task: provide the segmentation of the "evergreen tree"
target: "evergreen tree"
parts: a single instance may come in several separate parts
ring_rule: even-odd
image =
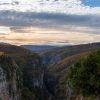
[[[82,58],[73,65],[71,67],[69,70],[68,77],[69,75],[69,80],[74,93],[78,95],[87,96],[96,96],[100,95],[100,49],[98,50],[96,50],[92,52],[86,57]]]

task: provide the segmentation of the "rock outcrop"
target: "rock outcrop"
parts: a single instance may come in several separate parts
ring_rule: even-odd
[[[19,81],[19,76],[17,76],[17,72],[18,70],[17,69],[18,67],[14,61],[8,56],[2,53],[0,53],[0,100],[20,100],[21,93],[20,92],[20,88],[17,86],[21,86],[19,84],[20,79]]]

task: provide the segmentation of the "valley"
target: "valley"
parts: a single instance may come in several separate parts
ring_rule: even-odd
[[[77,45],[71,46],[59,47],[51,49],[46,50],[43,52],[36,53],[36,52],[24,47],[7,44],[2,44],[1,42],[0,47],[0,80],[0,99],[3,100],[70,100],[71,97],[73,97],[72,93],[72,89],[70,88],[68,79],[67,74],[69,67],[73,64],[79,59],[86,56],[92,51],[100,48],[100,43],[96,43]],[[4,92],[1,91],[2,87],[4,90]],[[75,98],[71,100],[77,100]],[[8,79],[9,77],[9,81]]]

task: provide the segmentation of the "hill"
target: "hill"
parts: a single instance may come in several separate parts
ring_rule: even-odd
[[[83,44],[78,45],[68,46],[57,48],[51,50],[47,50],[47,51],[41,53],[41,55],[43,59],[44,63],[48,64],[47,63],[49,64],[57,62],[59,62],[59,61],[64,59],[70,56],[71,56],[82,53],[82,52],[86,52],[100,47],[100,43],[99,42],[97,43]]]
[[[20,71],[22,74],[21,76],[23,81],[22,81],[21,85],[22,83],[23,85],[21,89],[22,93],[22,99],[20,100],[33,100],[37,98],[37,100],[39,100],[40,97],[42,97],[43,99],[41,89],[43,89],[43,67],[41,59],[39,55],[38,54],[31,51],[22,47],[18,46],[16,46],[8,44],[0,44],[0,52],[2,52],[12,58],[18,66]],[[10,66],[8,62],[9,68]],[[2,63],[1,61],[0,64]],[[5,61],[4,63],[6,63]],[[13,100],[15,100],[14,98]]]
[[[45,77],[45,81],[46,79],[45,83],[48,89],[48,91],[50,91],[53,96],[54,100],[67,100],[64,98],[68,98],[72,96],[71,95],[72,90],[70,89],[67,77],[67,72],[69,68],[69,66],[73,64],[79,59],[82,57],[87,56],[92,50],[100,48],[100,43],[91,43],[93,44],[88,44],[80,45],[72,46],[60,48],[50,50],[46,52],[44,52],[41,54],[43,58],[43,62],[49,67],[47,67],[47,71]],[[54,90],[51,90],[52,89]]]
[[[53,49],[53,48],[57,48],[57,46],[47,45],[22,45],[20,46],[31,50],[35,52],[41,52]]]
[[[2,43],[0,43],[0,51],[5,52],[10,55],[18,55],[16,54],[20,55],[18,54],[22,55],[32,53],[32,51],[22,47],[9,44],[4,43],[6,44]]]
[[[24,81],[21,81],[23,85],[21,89],[22,97],[22,99],[20,100],[65,100],[72,96],[71,91],[72,93],[72,91],[69,86],[69,84],[67,80],[67,73],[69,66],[73,64],[75,62],[82,57],[87,56],[93,49],[97,49],[100,47],[100,43],[91,43],[93,44],[88,44],[69,46],[56,48],[54,49],[44,51],[46,52],[36,53],[34,52],[25,48],[8,44],[0,44],[0,49],[1,55],[4,54],[8,55],[15,63],[18,67],[20,72],[22,73],[21,75],[21,79],[19,79]],[[1,65],[3,63],[1,62],[0,62]],[[5,60],[4,63],[6,63]],[[73,100],[75,100],[74,98]],[[9,66],[9,63],[8,64]]]

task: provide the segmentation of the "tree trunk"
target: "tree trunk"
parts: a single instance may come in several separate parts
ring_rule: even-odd
[[[100,100],[100,96],[99,95],[96,99],[96,100]]]
[[[80,100],[83,100],[83,96],[82,95]]]

